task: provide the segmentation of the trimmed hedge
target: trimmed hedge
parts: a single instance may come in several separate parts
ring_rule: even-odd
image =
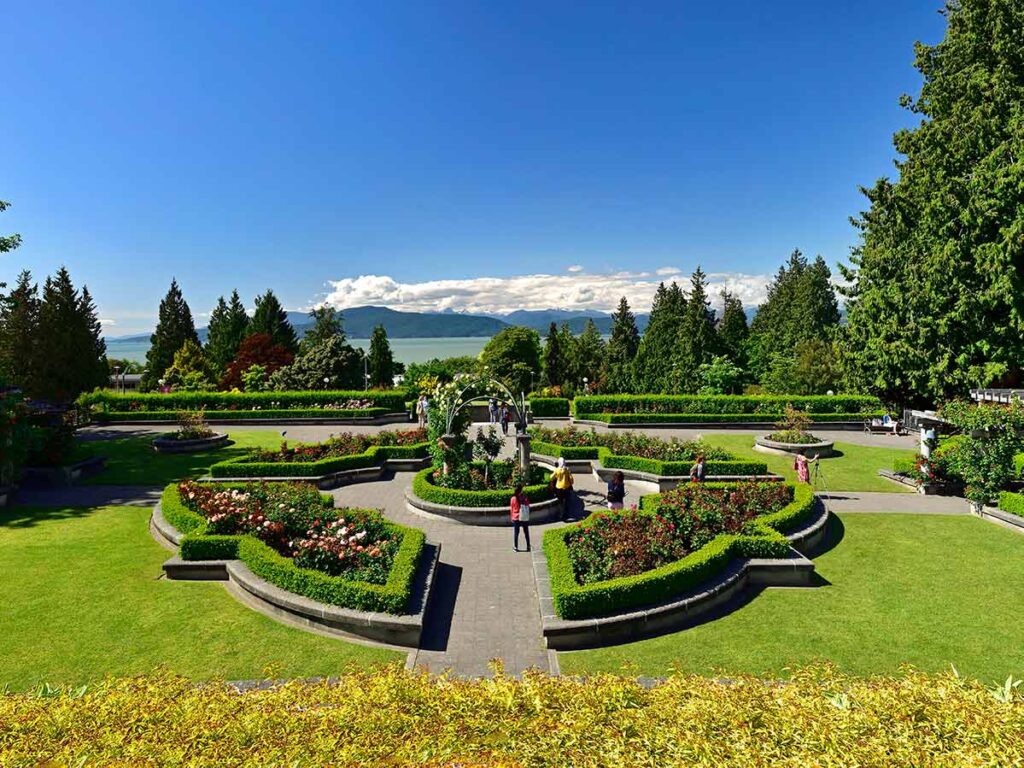
[[[606,413],[576,412],[575,420],[599,421],[610,425],[664,423],[691,424],[726,423],[747,423],[774,422],[782,418],[782,413]],[[866,419],[881,416],[882,411],[867,413],[809,413],[813,423],[843,422],[860,422]]]
[[[206,534],[206,520],[181,502],[176,482],[165,487],[161,500],[161,508],[165,519],[184,534],[180,548],[180,556],[185,560],[239,559],[256,575],[282,589],[320,602],[356,610],[401,614],[407,611],[426,537],[421,530],[385,522],[386,528],[401,540],[384,585],[348,580],[310,569],[297,567],[292,559],[282,556],[262,541],[247,535],[230,536]],[[333,508],[333,498],[323,495],[324,507]]]
[[[1004,491],[999,494],[998,501],[998,508],[1003,511],[1019,516],[1024,517],[1024,494],[1008,491]]]
[[[1019,453],[1014,456],[1014,474],[1018,477],[1024,475],[1024,453]]]
[[[327,458],[312,462],[283,462],[255,461],[249,455],[216,463],[210,467],[210,476],[217,478],[242,477],[252,478],[265,477],[316,477],[346,470],[357,469],[381,465],[388,459],[404,459],[423,458],[427,456],[429,443],[424,442],[412,445],[400,446],[371,446],[364,452],[347,456]]]
[[[490,507],[507,507],[511,499],[511,490],[491,490],[479,491],[443,488],[432,483],[430,478],[434,471],[433,467],[429,467],[414,475],[412,487],[413,494],[424,501],[447,506],[479,508]],[[545,482],[540,484],[525,486],[523,490],[532,504],[554,498],[546,485],[551,473],[545,473]]]
[[[529,408],[534,417],[542,418],[545,417],[565,417],[569,416],[570,407],[568,399],[551,397],[552,398],[531,398],[529,401]]]
[[[238,420],[311,418],[322,419],[374,418],[384,416],[390,412],[385,408],[353,409],[297,409],[244,410],[220,410],[204,411],[204,417],[208,420]],[[118,412],[96,412],[92,414],[94,421],[102,423],[133,421],[178,421],[181,411],[120,411]]]
[[[834,395],[808,396],[786,395],[642,395],[594,395],[577,397],[573,403],[574,413],[581,414],[615,413],[708,414],[734,414],[781,415],[787,404],[814,414],[844,414],[880,411],[882,405],[876,397],[864,395]]]
[[[674,476],[687,475],[692,467],[693,461],[663,461],[639,457],[612,454],[610,449],[604,446],[586,447],[568,447],[534,440],[531,444],[531,452],[544,456],[561,457],[567,460],[599,460],[602,467],[637,471],[664,476]],[[735,460],[737,461],[706,461],[706,472],[710,475],[763,475],[768,474],[767,464],[762,462]]]
[[[371,401],[374,407],[383,408],[388,412],[403,412],[407,393],[404,389],[383,391],[377,390],[361,391],[333,390],[274,392],[175,392],[166,394],[160,393],[119,393],[102,390],[84,394],[77,400],[80,405],[92,407],[96,411],[124,412],[129,411],[198,411],[273,409],[277,410],[308,409],[321,410],[324,403],[353,400]]]
[[[543,540],[556,612],[562,619],[586,619],[657,603],[683,594],[725,569],[735,557],[785,557],[791,548],[783,533],[795,528],[810,516],[815,504],[813,489],[805,485],[793,486],[793,501],[777,512],[757,518],[748,523],[741,534],[720,534],[708,544],[677,561],[641,574],[581,585],[576,581],[566,542],[567,535],[575,529],[595,524],[592,518],[573,525],[547,531]],[[625,514],[652,514],[657,502],[655,495],[642,497],[640,512]],[[731,484],[713,484],[713,487],[726,487]]]

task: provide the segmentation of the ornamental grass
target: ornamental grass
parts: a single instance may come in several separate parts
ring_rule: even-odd
[[[332,683],[292,683],[243,692],[222,683],[199,685],[168,675],[110,680],[88,689],[0,695],[0,764],[7,766],[67,765],[144,766],[168,765],[213,766],[395,766],[773,766],[1010,766],[1024,763],[1024,699],[1012,683],[993,690],[953,674],[927,675],[909,671],[894,677],[852,678],[825,666],[796,670],[785,683],[743,676],[726,681],[697,676],[673,676],[647,689],[632,678],[608,675],[577,679],[529,673],[519,680],[498,673],[494,679],[462,680],[408,672],[394,666],[348,673]]]

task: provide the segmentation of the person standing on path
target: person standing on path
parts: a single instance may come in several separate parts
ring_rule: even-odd
[[[508,436],[508,427],[511,420],[511,411],[507,403],[502,402],[500,409],[500,416],[501,428],[504,435]]]
[[[810,471],[809,464],[812,462],[816,464],[820,458],[816,455],[810,462],[804,454],[797,454],[794,463],[794,468],[797,473],[798,481],[805,483],[810,484]]]
[[[531,545],[529,528],[530,516],[529,500],[523,490],[522,484],[516,484],[510,503],[510,515],[513,526],[514,536],[514,551],[519,552],[519,542],[520,530],[524,532],[527,552],[531,551]]]
[[[493,397],[488,399],[488,404],[489,422],[493,424],[497,423],[498,408],[496,400]]]
[[[608,508],[611,510],[622,510],[624,505],[624,497],[626,493],[624,483],[624,475],[622,471],[616,471],[607,485],[607,494]]]
[[[572,495],[574,480],[573,475],[566,465],[564,458],[558,457],[556,468],[552,474],[551,481],[555,495],[561,503],[562,509],[561,516],[561,520],[565,520],[568,513],[568,503]]]
[[[418,420],[418,425],[420,429],[425,429],[427,425],[427,421],[429,404],[426,394],[420,396],[417,402],[416,409]]]

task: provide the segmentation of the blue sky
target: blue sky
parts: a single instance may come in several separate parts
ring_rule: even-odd
[[[0,233],[20,232],[25,245],[0,261],[0,278],[9,281],[26,266],[40,278],[63,263],[95,293],[109,336],[149,329],[172,274],[178,278],[200,322],[219,295],[238,287],[246,301],[271,286],[291,309],[329,298],[338,306],[385,302],[399,307],[486,310],[567,306],[604,308],[621,292],[642,303],[656,279],[700,265],[753,302],[764,279],[794,247],[843,261],[857,235],[846,219],[864,207],[857,187],[892,172],[891,133],[913,118],[898,107],[898,96],[921,86],[912,64],[914,40],[935,43],[942,35],[941,0],[646,2],[235,3],[0,3],[0,48],[3,52],[0,195],[14,206],[0,217]]]

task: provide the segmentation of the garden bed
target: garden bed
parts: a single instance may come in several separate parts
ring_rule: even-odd
[[[212,465],[209,472],[212,479],[301,479],[317,483],[322,488],[334,487],[346,480],[380,476],[386,466],[401,470],[419,469],[428,459],[428,445],[423,430],[411,430],[404,432],[382,432],[375,435],[354,435],[346,433],[317,444],[300,444],[290,447],[284,442],[278,451],[257,451],[252,454]]]
[[[511,488],[501,488],[485,490],[471,490],[441,487],[433,482],[434,470],[430,467],[416,473],[411,488],[406,494],[407,503],[416,511],[442,516],[461,523],[477,525],[511,525],[509,507],[512,494]],[[524,492],[530,500],[531,510],[531,523],[551,522],[560,516],[561,508],[560,502],[553,497],[548,487],[549,474],[537,465],[533,465],[534,479],[539,481],[524,487]]]
[[[572,419],[573,423],[584,424],[599,424],[617,428],[650,427],[675,427],[696,426],[756,430],[771,427],[784,415],[780,412],[759,414],[737,413],[600,413],[578,412]],[[829,423],[829,428],[851,431],[860,431],[863,427],[863,421],[866,416],[881,415],[880,411],[876,413],[843,413],[809,414],[813,423]]]
[[[768,484],[720,484],[708,483],[642,499],[641,509],[597,515],[575,525],[547,532],[543,540],[555,614],[562,620],[587,620],[614,614],[628,613],[678,599],[723,571],[740,558],[789,558],[791,547],[786,535],[805,526],[819,508],[811,487]]]
[[[170,454],[199,452],[219,448],[228,444],[228,433],[214,433],[204,437],[181,439],[176,437],[174,433],[168,433],[155,438],[151,443],[157,452]]]
[[[833,452],[834,441],[818,441],[802,443],[786,442],[759,436],[755,438],[754,450],[767,453],[799,455],[825,457],[831,456]]]
[[[436,547],[424,560],[425,538],[421,531],[391,523],[372,510],[334,509],[331,498],[294,484],[262,484],[207,486],[170,484],[165,490],[152,524],[162,539],[178,545],[179,556],[166,564],[168,575],[181,578],[232,579],[243,589],[285,611],[347,631],[396,643],[410,638],[410,621],[372,620],[372,614],[384,613],[399,617],[419,616],[419,631],[427,597],[416,603],[417,585],[432,568],[425,560],[436,559]],[[387,628],[405,627],[396,635]],[[285,601],[276,590],[291,594]],[[244,569],[229,562],[240,561]]]

